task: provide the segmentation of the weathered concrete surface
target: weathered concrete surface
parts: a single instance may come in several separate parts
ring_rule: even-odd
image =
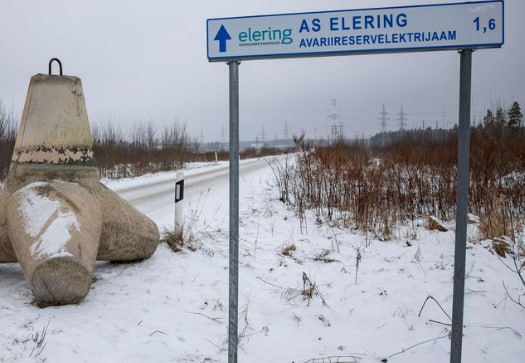
[[[69,169],[66,174],[68,181],[60,181],[56,179],[56,170],[43,165],[33,168],[28,166],[12,165],[10,172],[18,172],[19,178],[8,177],[8,190],[13,192],[8,199],[5,190],[2,196],[9,203],[1,203],[8,206],[0,210],[0,224],[4,215],[5,224],[1,227],[0,238],[4,235],[0,249],[0,262],[20,262],[25,276],[32,290],[36,302],[45,305],[58,305],[77,302],[83,299],[89,291],[92,278],[95,260],[130,262],[149,258],[154,252],[159,243],[160,235],[157,225],[107,187],[98,181],[98,171],[96,175],[86,168],[76,168],[76,173]],[[63,231],[64,236],[68,234],[72,237],[63,243],[63,247],[50,254],[41,249],[39,253],[35,253],[42,242],[40,236],[49,229],[53,229],[58,216],[75,216],[78,223],[74,223]],[[27,231],[39,221],[31,221],[31,213],[36,216],[48,213],[48,218],[39,231]],[[21,210],[28,199],[43,198],[45,202],[27,209],[25,216]],[[8,241],[16,241],[12,249]],[[53,245],[62,246],[55,239]],[[55,166],[60,170],[64,166]],[[59,209],[50,208],[59,205]]]
[[[17,259],[8,237],[7,226],[7,204],[9,193],[8,195],[7,191],[0,187],[0,263],[17,262]]]
[[[31,182],[44,181],[59,180],[77,183],[89,189],[93,188],[99,184],[99,173],[96,166],[70,165],[37,164],[23,163],[19,163],[12,161],[10,167],[5,183],[5,188],[10,195]]]
[[[58,76],[38,74],[31,78],[13,155],[13,161],[21,163],[68,164],[80,163],[84,164],[93,162],[93,142],[86,110],[81,81],[79,78],[70,76]]]
[[[102,213],[98,202],[87,190],[78,184],[60,181],[38,182],[29,184],[11,195],[8,202],[7,213],[9,239],[16,242],[13,246],[25,276],[37,301],[43,304],[56,305],[80,301],[89,292],[102,228]]]
[[[80,78],[67,76],[50,76],[38,74],[32,77],[9,171],[4,189],[0,190],[0,262],[19,262],[37,302],[44,305],[56,305],[79,302],[89,291],[96,259],[114,261],[133,261],[148,258],[155,251],[160,239],[158,228],[155,223],[100,183],[93,156],[93,141],[89,126]]]
[[[104,185],[100,184],[100,189],[96,191],[97,198],[101,201],[103,214],[103,224],[101,240],[97,259],[111,261],[130,261],[148,258],[152,255],[158,245],[160,237],[158,228],[156,224]]]

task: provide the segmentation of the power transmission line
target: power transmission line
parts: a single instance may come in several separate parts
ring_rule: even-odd
[[[401,123],[399,123],[400,127],[400,131],[406,130],[405,129],[407,120],[406,115],[408,115],[404,112],[403,107],[403,105],[401,105],[401,110],[398,115],[399,115],[399,118],[396,119]]]
[[[287,140],[289,139],[289,132],[288,123],[289,122],[285,121],[284,130],[284,139]]]
[[[343,123],[340,121],[338,125],[337,121],[342,117],[338,114],[337,109],[337,99],[332,97],[331,102],[331,108],[330,112],[327,117],[332,122],[331,127],[331,138],[334,140],[343,138]]]
[[[381,125],[380,123],[381,129],[381,146],[384,147],[385,145],[385,141],[387,126],[387,120],[389,120],[389,117],[387,117],[388,113],[385,109],[385,105],[383,103],[382,108],[382,112],[381,110],[380,115]]]
[[[388,113],[385,109],[385,105],[383,103],[382,107],[382,111],[380,112],[380,116],[382,116],[378,119],[381,120],[380,127],[381,125],[381,132],[385,133],[388,125],[387,122],[389,120]]]
[[[225,138],[225,129],[223,125],[221,129],[221,134],[222,142],[221,149],[223,149],[224,148],[226,143]]]

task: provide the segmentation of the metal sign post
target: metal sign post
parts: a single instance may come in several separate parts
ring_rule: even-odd
[[[456,214],[455,258],[454,269],[453,307],[452,322],[452,329],[450,363],[461,363],[464,299],[466,245],[469,181],[470,126],[471,88],[471,75],[472,53],[472,49],[465,49],[460,52],[460,83],[459,106],[459,124],[458,145],[457,168]]]
[[[503,0],[494,0],[445,4],[420,5],[369,9],[347,10],[210,19],[207,20],[207,55],[210,62],[224,61],[229,65],[230,115],[230,194],[229,313],[228,351],[229,363],[237,363],[238,327],[239,227],[239,98],[238,67],[241,60],[329,56],[340,55],[448,50],[461,50],[458,159],[456,236],[451,355],[451,363],[461,363],[466,243],[466,222],[468,207],[470,110],[471,84],[471,59],[473,49],[500,48],[504,41],[504,29]]]
[[[229,160],[229,176],[230,180],[229,187],[229,293],[228,357],[228,363],[237,363],[238,331],[238,281],[239,275],[238,271],[239,263],[239,76],[238,69],[240,62],[235,60],[228,62],[229,70],[229,105],[230,113],[229,117],[230,121]]]

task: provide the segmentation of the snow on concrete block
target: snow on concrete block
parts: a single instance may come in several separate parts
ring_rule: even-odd
[[[13,246],[25,276],[30,285],[36,302],[45,305],[58,305],[78,302],[85,297],[90,288],[102,227],[102,213],[96,200],[86,189],[75,183],[55,181],[51,182],[37,182],[29,184],[11,195],[7,207],[8,232],[10,240],[17,242]]]
[[[427,221],[427,228],[430,230],[436,230],[442,232],[446,232],[450,230],[444,225],[444,223],[434,216],[428,216]]]

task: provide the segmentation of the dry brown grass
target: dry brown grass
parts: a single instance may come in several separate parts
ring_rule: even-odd
[[[376,238],[391,239],[397,225],[408,222],[416,223],[418,219],[427,216],[435,216],[443,221],[455,219],[456,195],[456,161],[457,139],[456,134],[450,131],[448,137],[432,140],[419,139],[408,131],[405,137],[386,148],[372,150],[361,143],[350,144],[339,141],[331,145],[312,145],[301,141],[298,145],[300,150],[295,163],[273,166],[280,191],[280,199],[292,203],[300,219],[302,227],[306,227],[305,211],[311,210],[316,214],[319,222],[327,221],[373,234]],[[505,235],[513,238],[515,231],[522,230],[525,220],[525,129],[514,129],[512,133],[502,130],[498,132],[472,128],[470,189],[469,206],[470,212],[480,217],[480,230],[482,238],[491,238]]]
[[[173,231],[166,231],[164,236],[163,238],[163,242],[166,242],[171,249],[175,252],[181,252],[183,248],[184,244],[183,232],[181,231],[177,233]]]
[[[285,256],[292,256],[293,252],[297,249],[296,248],[295,244],[291,244],[283,247],[281,251],[281,254]]]
[[[187,161],[199,161],[198,144],[190,139],[186,131],[186,126],[177,124],[165,127],[159,131],[150,123],[136,123],[128,132],[124,132],[120,129],[109,124],[104,127],[93,127],[94,149],[96,163],[102,177],[111,178],[117,178],[142,175],[148,173],[178,169]]]

